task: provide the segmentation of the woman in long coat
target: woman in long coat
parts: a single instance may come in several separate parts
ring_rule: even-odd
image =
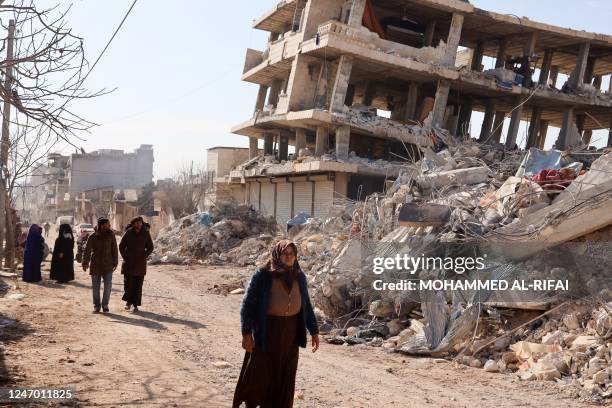
[[[41,264],[43,260],[44,252],[44,239],[42,236],[42,228],[36,224],[32,224],[29,230],[24,251],[24,263],[22,279],[26,282],[38,282],[42,280],[41,271]]]
[[[59,234],[55,242],[53,250],[51,266],[50,279],[56,280],[59,283],[65,283],[74,280],[74,238],[72,228],[67,224],[60,225]]]
[[[125,310],[129,310],[133,305],[133,311],[138,313],[142,300],[142,289],[147,267],[147,258],[153,252],[154,246],[149,230],[148,225],[144,221],[142,217],[136,217],[131,222],[120,242],[119,246],[119,250],[123,259],[122,270],[124,277],[124,293],[122,300],[126,302]]]
[[[239,407],[244,401],[247,407],[280,408],[289,408],[293,406],[295,383],[299,353],[299,347],[306,348],[306,329],[310,332],[312,339],[312,352],[319,348],[318,326],[309,297],[306,278],[297,261],[297,246],[289,240],[280,240],[273,249],[270,259],[265,266],[257,269],[250,282],[242,303],[241,313],[242,346],[246,351],[233,402],[233,407]]]

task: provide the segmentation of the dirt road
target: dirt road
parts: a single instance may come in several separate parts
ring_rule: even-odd
[[[89,276],[79,270],[76,281],[68,285],[19,283],[19,287],[7,293],[24,293],[23,300],[0,299],[0,316],[17,319],[17,323],[7,327],[0,338],[4,346],[4,362],[10,376],[9,386],[73,387],[78,395],[77,406],[226,407],[231,406],[231,399],[243,356],[240,344],[238,311],[242,295],[213,295],[210,288],[227,280],[236,270],[219,268],[155,266],[149,269],[144,288],[144,304],[140,313],[125,312],[121,304],[122,276],[115,273],[110,314],[92,314]],[[444,363],[429,358],[412,358],[396,354],[386,354],[380,349],[323,345],[315,355],[308,349],[301,351],[295,407],[424,407],[532,407],[587,406],[561,394],[553,384],[521,383],[510,375],[490,374],[478,369]]]

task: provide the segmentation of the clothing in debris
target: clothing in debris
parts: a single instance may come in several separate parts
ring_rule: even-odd
[[[62,283],[68,282],[74,280],[74,237],[70,225],[66,224],[61,224],[59,231],[59,236],[56,238],[53,250],[50,275],[50,278],[59,282]]]
[[[291,241],[281,240],[272,251],[271,258],[264,267],[257,269],[250,282],[241,307],[241,328],[243,336],[253,335],[254,345],[252,352],[246,352],[235,392],[233,406],[238,407],[242,402],[246,402],[247,406],[278,407],[292,407],[299,351],[299,347],[306,347],[306,329],[313,336],[318,335],[318,327],[308,292],[306,278],[297,261],[297,247]],[[296,256],[293,266],[288,267],[281,261],[281,255],[286,248],[292,248]]]
[[[140,306],[142,297],[142,287],[146,273],[147,259],[149,255],[153,252],[154,246],[148,227],[144,223],[141,217],[136,217],[131,223],[132,227],[127,230],[118,246],[123,259],[122,270],[122,274],[124,274],[124,294],[122,299],[127,303],[134,306]],[[138,222],[142,223],[139,231],[133,225]]]
[[[26,282],[38,282],[42,280],[41,269],[41,264],[44,258],[44,239],[42,236],[42,228],[36,224],[32,224],[29,230],[25,245],[24,256],[24,262],[22,279]]]

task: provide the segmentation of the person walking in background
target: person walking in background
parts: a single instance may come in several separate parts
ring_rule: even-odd
[[[55,241],[53,251],[51,264],[50,279],[55,280],[59,283],[65,283],[74,280],[74,238],[71,226],[67,224],[60,225],[59,234]]]
[[[42,236],[42,228],[36,224],[32,224],[29,230],[26,241],[24,253],[24,264],[22,277],[23,281],[32,283],[42,281],[41,266],[44,256],[44,239]]]
[[[87,241],[83,257],[82,267],[84,271],[90,270],[92,282],[94,313],[98,313],[101,307],[104,312],[109,312],[109,304],[112,285],[112,276],[118,264],[118,251],[116,239],[114,233],[111,229],[109,219],[102,217],[98,219],[96,232],[90,236]],[[104,281],[104,287],[102,300],[100,300],[100,288],[102,278]]]
[[[293,406],[296,374],[298,365],[299,347],[306,347],[306,328],[310,332],[312,339],[312,351],[315,352],[319,347],[318,327],[309,296],[306,278],[297,261],[297,246],[289,240],[282,240],[276,244],[266,265],[257,269],[250,282],[244,297],[240,312],[242,337],[242,346],[246,351],[234,396],[233,407],[238,408],[244,401],[247,407],[268,407],[289,408]]]
[[[119,245],[120,252],[123,259],[122,270],[121,272],[124,276],[124,293],[122,300],[126,302],[125,310],[129,310],[133,306],[134,312],[138,312],[138,306],[141,306],[143,284],[146,273],[147,261],[148,256],[152,253],[154,248],[152,239],[149,230],[145,225],[142,217],[136,217],[131,222],[129,227],[123,236]]]
[[[50,222],[45,222],[43,226],[44,228],[45,235],[46,239],[48,237],[51,226],[49,223]]]

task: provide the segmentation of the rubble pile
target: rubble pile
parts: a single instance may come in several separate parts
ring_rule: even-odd
[[[212,208],[209,213],[197,213],[182,218],[160,232],[155,241],[155,250],[151,257],[150,263],[188,264],[197,261],[212,264],[227,262],[245,263],[242,251],[230,251],[239,246],[244,246],[243,250],[250,247],[251,252],[269,246],[276,233],[276,222],[272,218],[266,217],[244,205],[240,206],[226,205]]]

